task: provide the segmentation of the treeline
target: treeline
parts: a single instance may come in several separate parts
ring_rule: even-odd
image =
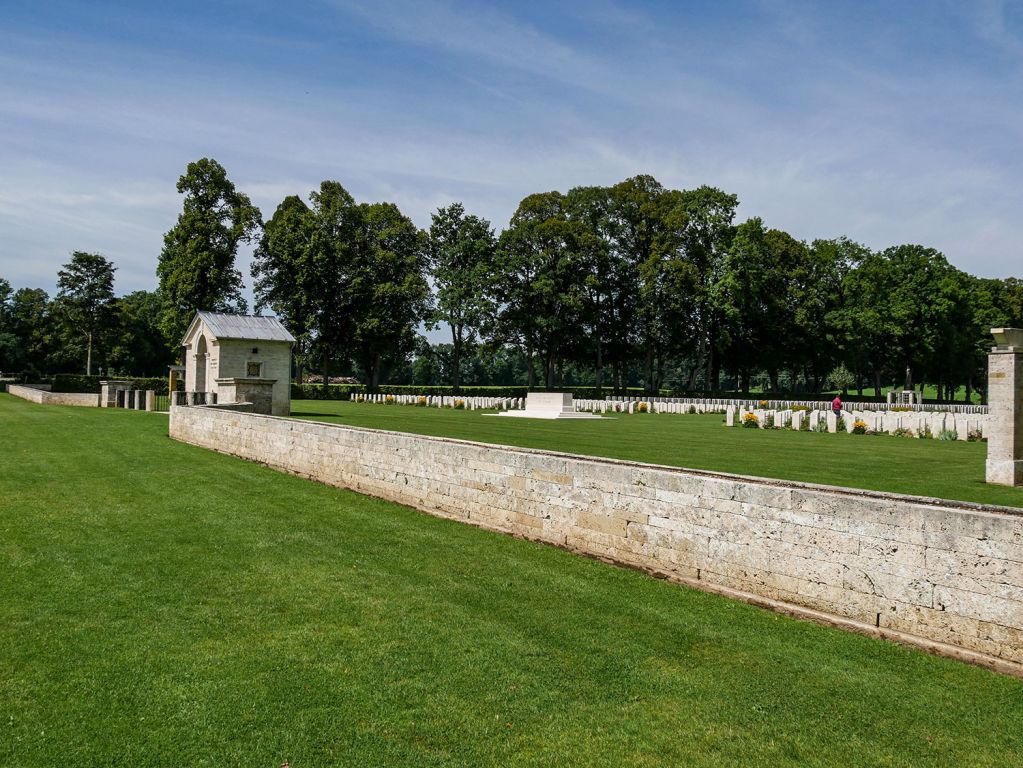
[[[392,203],[359,203],[337,181],[325,181],[305,199],[289,195],[266,221],[215,160],[192,162],[178,183],[184,209],[166,238],[157,265],[159,289],[115,299],[105,294],[104,312],[69,314],[68,303],[87,290],[62,282],[55,300],[30,289],[0,294],[0,369],[81,367],[88,348],[99,363],[135,375],[166,364],[195,309],[246,311],[241,273],[234,266],[240,244],[255,244],[252,272],[256,310],[275,312],[297,337],[296,372],[315,371],[325,378],[351,373],[373,388],[385,382],[437,385],[595,386],[611,392],[637,384],[649,391],[717,392],[724,389],[817,392],[824,389],[932,385],[948,400],[961,388],[984,391],[990,327],[1023,324],[1023,282],[977,278],[952,267],[941,253],[921,245],[899,245],[877,252],[846,238],[803,242],[754,218],[735,224],[737,196],[706,186],[688,190],[667,189],[650,176],[638,176],[609,187],[585,187],[526,196],[502,232],[458,203],[437,210],[422,231]],[[427,344],[420,331],[440,327],[450,336],[447,344]]]
[[[52,297],[42,288],[13,289],[8,281],[0,277],[0,372],[29,380],[37,380],[48,374],[76,372],[166,377],[168,365],[174,362],[174,353],[159,330],[162,306],[156,292],[137,291],[118,297],[114,295],[114,265],[101,255],[75,252],[58,275],[58,293]]]

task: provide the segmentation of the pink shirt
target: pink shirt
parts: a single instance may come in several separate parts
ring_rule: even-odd
[[[836,397],[832,402],[832,408],[835,410],[841,410],[842,406],[842,402],[840,397]]]

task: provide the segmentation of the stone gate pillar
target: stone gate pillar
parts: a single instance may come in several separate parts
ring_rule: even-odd
[[[1023,328],[993,328],[992,331],[996,344],[989,355],[988,382],[989,417],[985,431],[987,442],[986,481],[990,483],[1013,486],[1023,485]]]

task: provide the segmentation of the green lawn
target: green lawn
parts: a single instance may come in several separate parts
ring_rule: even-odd
[[[984,482],[986,443],[951,442],[892,437],[725,428],[722,415],[619,414],[600,421],[551,421],[485,416],[484,412],[333,401],[294,401],[292,407],[296,417],[368,427],[732,473],[1023,507],[1023,489],[988,485]]]
[[[573,555],[281,474],[264,467],[170,441],[162,414],[32,405],[0,394],[0,427],[5,451],[0,480],[0,766],[56,766],[311,766],[806,766],[1010,766],[1023,761],[1023,682],[913,650],[795,620]]]

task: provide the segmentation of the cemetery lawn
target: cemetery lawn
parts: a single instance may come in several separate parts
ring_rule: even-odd
[[[1023,681],[903,647],[795,620],[582,557],[286,475],[255,464],[172,441],[162,414],[35,405],[0,394],[4,458],[0,471],[0,764],[14,766],[320,766],[592,766],[1019,765],[1023,755]]]
[[[293,401],[293,416],[360,427],[374,428],[722,472],[1017,507],[1023,507],[1023,489],[985,484],[986,444],[894,437],[725,428],[723,415],[618,414],[600,421],[553,421],[485,416],[484,412],[338,401]]]

